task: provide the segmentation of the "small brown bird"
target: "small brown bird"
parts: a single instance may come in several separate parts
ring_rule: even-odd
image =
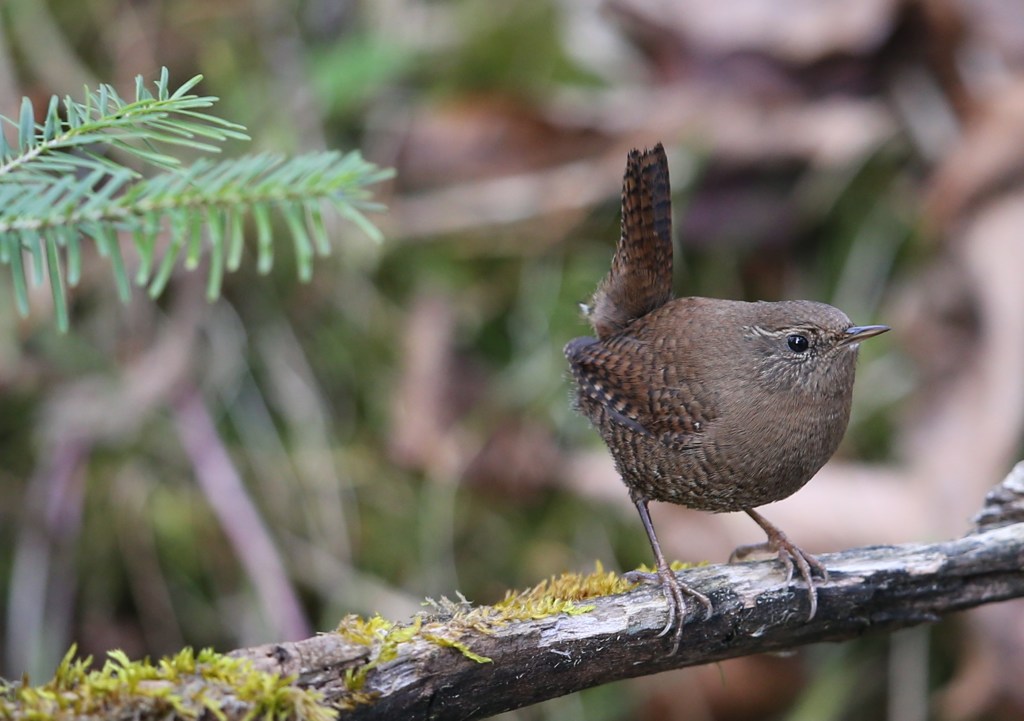
[[[665,501],[712,512],[745,511],[767,534],[767,543],[737,549],[734,558],[757,548],[777,551],[791,581],[795,566],[807,586],[810,599],[809,620],[816,614],[817,594],[812,568],[827,580],[827,571],[815,557],[801,550],[754,508],[789,496],[803,486],[833,454],[847,429],[859,342],[889,330],[886,326],[854,326],[838,308],[812,301],[746,302],[695,297],[673,299],[670,185],[665,151],[660,143],[653,150],[629,152],[622,192],[622,231],[609,273],[599,286],[586,313],[597,336],[573,339],[564,349],[578,386],[576,406],[600,432],[640,515],[656,558],[657,574],[636,574],[648,580],[660,579],[671,612],[661,636],[676,625],[672,654],[677,651],[685,615],[684,592],[701,603],[710,617],[713,609],[709,597],[682,583],[670,569],[661,550],[648,511],[649,501]]]

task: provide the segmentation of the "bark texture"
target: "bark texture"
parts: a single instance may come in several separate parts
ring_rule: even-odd
[[[593,611],[578,615],[558,615],[507,624],[485,633],[465,630],[456,619],[452,630],[432,626],[433,637],[456,638],[474,653],[492,659],[488,664],[472,660],[457,649],[416,637],[398,646],[396,658],[368,672],[363,690],[376,698],[342,713],[342,719],[479,719],[607,682],[749,654],[788,649],[815,642],[846,640],[868,632],[889,631],[939,619],[946,614],[984,604],[1024,596],[1024,522],[979,531],[963,538],[939,543],[859,548],[820,557],[829,570],[830,580],[819,587],[819,608],[814,621],[806,621],[808,597],[803,587],[786,581],[777,562],[759,562],[701,567],[680,573],[686,582],[710,596],[716,608],[712,617],[704,621],[702,607],[690,608],[679,653],[668,657],[671,636],[657,637],[666,620],[667,607],[659,587],[642,586],[621,595],[592,599]],[[334,703],[345,701],[344,669],[358,666],[370,657],[365,646],[340,643],[337,636],[329,634],[296,643],[265,646],[235,652],[255,660],[262,669],[298,675],[298,684],[320,688]]]
[[[593,608],[583,613],[538,613],[534,616],[495,625],[489,608],[449,603],[405,626],[353,622],[347,634],[328,633],[301,641],[236,650],[230,655],[251,660],[256,669],[296,679],[286,690],[253,696],[252,684],[225,685],[222,675],[196,672],[138,685],[135,691],[102,683],[103,705],[76,715],[79,681],[65,681],[47,697],[62,710],[61,718],[196,718],[215,706],[225,719],[263,717],[295,691],[301,698],[287,702],[297,717],[322,719],[332,712],[298,690],[315,690],[345,719],[477,719],[612,681],[749,654],[784,650],[815,642],[844,640],[871,632],[884,632],[932,621],[959,610],[1024,596],[1024,466],[1022,462],[987,498],[971,535],[938,543],[858,548],[819,557],[829,569],[829,581],[820,584],[817,617],[807,622],[809,598],[801,584],[785,580],[778,562],[756,562],[700,567],[681,572],[682,580],[712,598],[715,613],[705,620],[702,607],[689,608],[679,653],[670,656],[671,634],[658,638],[669,611],[659,585],[641,585],[627,592],[578,602]],[[0,717],[24,718],[31,710],[20,706],[32,693],[17,695],[17,683],[0,688]]]

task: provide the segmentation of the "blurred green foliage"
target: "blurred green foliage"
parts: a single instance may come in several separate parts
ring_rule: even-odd
[[[504,428],[538,429],[562,458],[601,442],[571,409],[561,346],[588,331],[577,310],[606,271],[618,232],[618,200],[607,200],[552,227],[526,224],[410,239],[391,231],[380,248],[344,232],[332,258],[316,264],[310,284],[298,283],[292,253],[282,253],[270,277],[260,277],[250,259],[224,281],[223,298],[211,306],[191,302],[200,291],[195,274],[177,273],[159,304],[138,296],[121,309],[108,282],[85,263],[83,286],[72,299],[70,336],[60,337],[42,310],[20,323],[8,303],[0,304],[0,595],[8,675],[49,673],[72,639],[88,654],[123,646],[131,656],[174,652],[181,643],[220,648],[280,639],[281,629],[210,503],[175,426],[179,390],[149,393],[136,374],[197,388],[281,559],[312,630],[333,628],[343,613],[411,614],[424,596],[461,593],[484,603],[564,569],[591,568],[595,558],[626,569],[650,560],[645,537],[632,514],[568,491],[552,477],[526,489],[511,483],[463,483],[464,466]],[[203,93],[221,96],[223,117],[245,124],[260,150],[285,151],[359,146],[375,162],[399,165],[409,149],[393,137],[415,112],[429,114],[441,100],[485,96],[540,101],[566,88],[596,88],[609,81],[576,62],[567,50],[561,6],[552,0],[499,4],[468,1],[423,3],[405,26],[393,3],[298,0],[253,3],[149,0],[141,3],[45,3],[81,76],[123,79],[167,63],[175,78],[204,73]],[[915,260],[917,241],[909,194],[909,150],[897,142],[844,169],[783,166],[762,172],[757,186],[792,209],[793,236],[764,245],[750,226],[687,234],[686,211],[727,184],[712,162],[675,184],[680,292],[741,298],[808,297],[835,302],[860,321],[871,323],[889,289]],[[427,296],[440,299],[451,319],[449,380],[459,385],[437,417],[419,418],[437,440],[422,459],[402,460],[392,444],[400,415],[437,408],[395,409],[403,377],[424,359],[406,357],[411,315]],[[893,393],[859,384],[855,414],[842,454],[879,458],[888,454]],[[63,68],[42,68],[26,49],[34,41],[25,0],[12,0],[0,12],[23,93],[69,92],[53,85]],[[866,670],[887,653],[884,641],[813,651],[825,660],[809,683],[810,695],[846,679],[836,669],[858,668],[857,682],[876,689],[855,707],[877,712],[880,681]],[[631,694],[618,684],[524,711],[520,718],[630,718]],[[69,437],[83,443],[59,494],[54,480]],[[42,549],[50,556],[20,556],[31,571],[15,575],[17,549]],[[818,718],[852,718],[805,697]],[[42,590],[12,588],[18,578],[34,578]],[[868,346],[862,364],[869,375],[878,349]],[[18,602],[44,605],[36,621]],[[186,361],[174,359],[175,341],[189,348]],[[29,526],[52,532],[40,546]],[[0,297],[12,297],[7,281],[0,276]],[[677,142],[671,153],[698,153]]]

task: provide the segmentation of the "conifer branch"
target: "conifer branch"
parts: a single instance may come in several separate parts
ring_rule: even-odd
[[[193,270],[207,252],[211,258],[207,296],[214,300],[220,293],[223,273],[238,269],[243,253],[247,217],[255,229],[259,272],[272,269],[274,217],[284,222],[295,248],[300,279],[310,279],[314,255],[329,255],[331,245],[322,216],[329,208],[379,242],[381,234],[363,213],[383,209],[372,201],[368,187],[392,176],[392,172],[364,161],[358,153],[320,152],[289,158],[264,153],[216,162],[202,157],[187,168],[170,150],[220,153],[220,142],[248,139],[244,127],[207,113],[217,98],[189,94],[203,76],[196,76],[172,92],[166,67],[155,85],[155,94],[137,77],[134,101],[126,101],[108,84],[86,93],[84,102],[52,97],[42,122],[37,122],[29,98],[24,99],[18,122],[0,116],[0,262],[10,269],[18,310],[24,317],[29,311],[26,271],[35,284],[50,283],[59,328],[68,328],[66,286],[76,286],[81,275],[82,239],[92,241],[101,255],[110,258],[120,298],[127,303],[132,289],[122,254],[118,235],[129,237],[140,259],[133,281],[155,297],[161,293],[183,254],[185,267]],[[114,156],[160,171],[150,176],[118,160]],[[10,144],[2,125],[16,127],[17,142]]]

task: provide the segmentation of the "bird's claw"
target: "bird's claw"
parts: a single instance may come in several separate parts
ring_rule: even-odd
[[[754,511],[748,510],[747,512],[767,534],[768,540],[764,543],[738,547],[730,557],[730,562],[743,558],[755,551],[774,551],[786,569],[786,583],[792,583],[794,570],[798,570],[801,578],[808,588],[810,607],[807,620],[811,621],[815,617],[818,603],[818,585],[814,582],[812,571],[816,571],[821,575],[823,582],[828,582],[828,572],[824,565],[814,556],[804,551],[789,540],[783,532]]]
[[[682,583],[671,569],[666,566],[655,572],[635,570],[626,573],[622,576],[633,583],[647,583],[660,582],[668,607],[668,615],[666,623],[662,630],[657,634],[658,638],[664,637],[675,627],[670,655],[676,655],[681,641],[686,612],[685,594],[690,596],[702,604],[705,609],[704,621],[709,620],[713,614],[713,605],[709,597],[686,584]]]

